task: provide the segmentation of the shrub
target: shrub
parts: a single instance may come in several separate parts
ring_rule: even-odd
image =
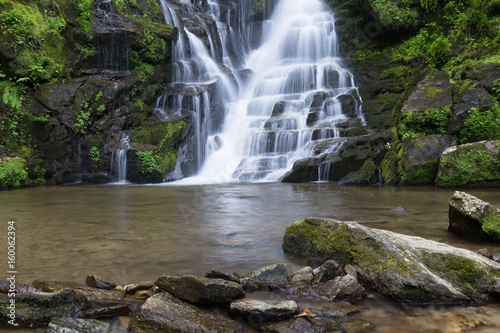
[[[449,105],[441,108],[435,108],[426,110],[422,115],[416,114],[412,111],[402,113],[399,128],[399,133],[402,139],[410,137],[414,137],[437,134],[439,135],[443,135],[447,133],[447,127],[452,114]]]
[[[460,141],[462,144],[486,140],[493,140],[500,139],[500,107],[497,105],[494,109],[483,112],[478,111],[475,107],[469,110],[469,117],[465,120],[460,132]]]
[[[26,160],[19,158],[5,158],[0,160],[0,189],[19,188],[27,185],[29,180],[28,177],[28,173],[26,169]]]

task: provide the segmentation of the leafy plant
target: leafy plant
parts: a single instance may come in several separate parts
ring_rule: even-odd
[[[486,140],[493,140],[500,139],[500,108],[497,104],[494,109],[483,112],[478,111],[475,107],[468,111],[469,117],[465,120],[460,133],[460,139],[461,143],[468,143]]]
[[[92,166],[94,170],[94,171],[98,171],[100,167],[101,161],[102,156],[101,155],[98,148],[94,146],[93,146],[90,151],[89,154]]]
[[[412,111],[402,113],[399,128],[399,133],[402,139],[410,137],[414,137],[437,134],[439,135],[443,135],[447,133],[447,127],[452,114],[449,105],[442,108],[435,108],[426,110],[423,114],[416,114]]]
[[[137,151],[136,154],[141,168],[141,172],[146,175],[151,174],[160,174],[161,172],[160,166],[157,163],[154,156],[154,151]]]
[[[6,189],[11,188],[17,188],[22,187],[27,185],[29,180],[28,177],[28,173],[26,169],[26,161],[21,158],[4,158],[0,160],[0,188]]]

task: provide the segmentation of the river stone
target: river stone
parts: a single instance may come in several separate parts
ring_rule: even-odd
[[[480,302],[488,297],[488,291],[493,285],[494,278],[500,276],[500,264],[471,251],[454,247],[426,239],[399,234],[390,231],[367,228],[355,222],[345,222],[322,218],[307,218],[288,227],[283,240],[283,248],[287,251],[322,260],[333,259],[345,264],[351,264],[357,268],[359,280],[361,284],[386,296],[410,302],[425,303],[429,302],[442,303],[461,303]]]
[[[161,276],[155,283],[160,289],[165,290],[182,300],[194,303],[225,303],[244,296],[245,293],[240,284],[222,279],[201,278],[191,275],[187,275],[183,276]]]
[[[120,327],[111,327],[111,324],[100,321],[93,319],[86,319],[67,317],[61,317],[59,318],[54,318],[49,324],[46,332],[49,333],[106,333],[111,332],[115,333],[127,332],[126,328]]]
[[[108,306],[100,308],[90,310],[83,312],[83,317],[88,318],[102,318],[120,316],[131,316],[134,312],[133,308],[127,304],[117,304],[119,305]]]
[[[344,317],[358,313],[364,311],[359,307],[339,302],[331,301],[326,301],[316,298],[297,299],[297,301],[300,310],[304,309],[308,309],[317,316],[330,317]]]
[[[334,279],[324,283],[319,290],[319,294],[328,297],[332,300],[352,300],[361,298],[365,298],[367,294],[365,290],[352,275],[345,275],[343,276],[339,276]]]
[[[132,318],[129,325],[129,329],[139,332],[161,331],[162,332],[204,332],[208,333],[227,332],[240,332],[240,326],[237,321],[232,319],[215,307],[206,308],[199,307],[183,301],[168,293],[162,292],[152,296],[140,307],[138,311]]]
[[[15,301],[15,322],[23,327],[37,327],[46,326],[53,318],[58,317],[74,316],[80,311],[88,307],[89,303],[85,297],[76,293],[71,289],[67,288],[53,293],[37,292],[29,292],[16,294]],[[6,323],[11,319],[7,316],[9,313],[7,306],[9,306],[10,299],[7,294],[0,294],[0,323]]]
[[[334,332],[341,329],[336,323],[319,319],[309,320],[298,317],[300,318],[289,319],[281,321],[265,323],[260,326],[259,332],[274,333],[295,333],[299,332],[304,333],[332,332]]]
[[[261,282],[276,284],[285,284],[289,282],[287,278],[288,274],[287,269],[285,264],[273,264],[275,265],[270,265],[251,272],[245,276],[252,279],[256,281]]]
[[[481,249],[480,249],[476,252],[478,253],[489,259],[493,259],[493,255],[491,254],[487,248],[483,248]]]
[[[344,272],[347,274],[352,276],[353,277],[357,280],[357,271],[355,267],[349,264],[344,266]]]
[[[336,261],[332,260],[328,260],[319,267],[314,270],[314,280],[317,282],[326,282],[330,280],[334,279],[338,276],[344,275],[344,273],[342,269],[342,266]]]
[[[293,284],[309,284],[313,279],[313,274],[309,273],[307,274],[296,274],[292,277],[291,282]]]
[[[90,287],[110,290],[115,288],[116,284],[113,280],[113,279],[96,275],[88,275],[86,279],[86,284]]]
[[[299,310],[296,302],[287,299],[279,295],[280,294],[264,291],[256,291],[258,292],[247,293],[244,298],[231,302],[230,306],[230,310],[233,315],[245,317],[250,322],[262,322],[268,320],[279,320],[291,317],[299,312]]]
[[[82,285],[72,282],[65,282],[49,281],[37,279],[32,282],[33,287],[37,288],[38,289],[43,292],[53,292],[61,290],[67,288],[76,288]]]
[[[150,289],[154,287],[155,283],[154,281],[144,281],[146,282],[142,282],[127,284],[122,288],[125,288],[126,286],[126,293],[134,294],[137,291],[142,290],[146,290]]]
[[[212,269],[205,274],[205,278],[218,278],[223,279],[228,281],[232,281],[238,283],[240,283],[239,279],[234,275],[233,274],[229,274],[215,270]]]
[[[455,233],[471,239],[500,242],[500,210],[491,204],[464,192],[459,191],[455,191],[448,201],[449,207],[449,230]]]
[[[343,332],[348,333],[362,333],[366,332],[366,333],[374,331],[375,327],[371,322],[360,319],[356,319],[345,322],[342,324]]]

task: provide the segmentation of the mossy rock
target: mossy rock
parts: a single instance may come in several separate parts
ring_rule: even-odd
[[[440,160],[438,173],[436,179],[436,186],[441,187],[496,187],[500,186],[500,141],[484,141],[462,145],[449,147],[443,153]]]
[[[361,169],[360,173],[356,182],[358,184],[371,184],[375,183],[378,179],[378,168],[376,164],[371,160],[367,160],[363,165]]]
[[[439,161],[442,153],[452,142],[452,137],[448,136],[439,136],[428,136],[413,138],[408,138],[403,141],[401,158],[398,164],[398,168],[402,185],[433,185],[439,168]]]
[[[397,299],[417,303],[435,302],[440,303],[465,303],[486,300],[489,292],[500,276],[500,264],[492,261],[474,252],[417,237],[413,237],[394,233],[389,231],[367,228],[355,222],[344,222],[321,218],[307,218],[288,227],[283,238],[283,250],[324,261],[331,260],[355,266],[358,272],[359,280],[365,288],[375,290],[383,295]]]

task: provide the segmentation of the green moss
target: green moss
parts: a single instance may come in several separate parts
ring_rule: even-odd
[[[397,167],[398,163],[398,158],[396,153],[394,150],[390,150],[385,156],[380,166],[381,170],[382,178],[385,184],[396,184],[398,181]]]
[[[425,96],[428,97],[435,97],[438,95],[436,94],[440,94],[444,93],[444,90],[440,88],[436,87],[432,87],[428,86],[429,87],[425,87]]]
[[[134,131],[132,142],[142,144],[154,145],[158,147],[157,149],[148,151],[140,151],[136,152],[144,182],[152,182],[160,180],[169,172],[174,170],[177,160],[178,154],[177,150],[181,136],[186,126],[184,122],[180,121],[174,122],[162,122],[138,127]]]
[[[376,182],[377,181],[378,169],[377,165],[371,160],[367,160],[363,165],[359,174],[357,182],[359,184],[372,184]]]
[[[437,180],[436,185],[440,187],[467,186],[477,187],[478,186],[497,186],[500,182],[500,162],[497,156],[492,156],[485,149],[484,143],[483,144],[473,145],[459,147],[456,151],[442,155],[440,162],[441,177]]]
[[[395,66],[397,67],[392,67],[383,71],[380,76],[379,78],[380,80],[391,79],[399,79],[406,78],[411,72],[411,70],[409,66]]]
[[[480,268],[473,260],[465,258],[450,255],[448,256],[441,255],[441,260],[445,262],[439,267],[440,273],[444,275],[450,281],[464,285],[470,289],[474,290],[477,289],[479,283],[488,275],[486,271]]]
[[[497,214],[491,214],[481,220],[482,228],[483,232],[484,232],[493,238],[500,242],[500,213],[495,213]]]

